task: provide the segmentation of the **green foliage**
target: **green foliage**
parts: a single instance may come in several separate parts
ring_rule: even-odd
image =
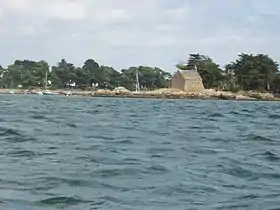
[[[136,79],[136,72],[138,71],[140,87],[142,89],[151,90],[159,88],[164,88],[168,87],[168,81],[171,76],[171,74],[162,70],[158,68],[153,68],[144,66],[141,66],[137,67],[131,67],[128,69],[122,69],[121,80],[124,87],[130,90],[134,90],[135,89]]]
[[[226,65],[223,71],[218,64],[214,63],[212,59],[204,55],[198,54],[190,54],[186,64],[180,64],[176,65],[178,69],[197,69],[203,80],[203,82],[206,88],[210,88],[226,90],[234,91],[235,92],[239,90],[254,90],[258,91],[279,92],[280,90],[280,77],[278,73],[278,66],[277,62],[273,61],[268,55],[260,54],[256,55],[248,54],[239,54],[237,60]]]
[[[271,87],[273,84],[276,76],[278,72],[278,64],[274,61],[267,55],[261,54],[256,55],[248,54],[240,54],[235,62],[227,65],[226,68],[227,72],[231,72],[234,76],[237,83],[240,89],[245,90],[269,91],[271,91]]]
[[[99,65],[94,59],[87,59],[81,67],[77,67],[63,58],[60,62],[50,68],[47,62],[43,61],[17,60],[12,64],[4,68],[0,65],[0,88],[44,88],[47,83],[49,88],[52,89],[60,89],[75,88],[89,90],[98,88],[107,89],[114,89],[115,87],[122,86],[130,90],[135,90],[136,84],[136,73],[138,73],[140,88],[143,90],[150,90],[168,87],[171,74],[159,68],[146,66],[130,67],[127,69],[123,69],[119,72],[112,67]],[[250,54],[239,54],[236,60],[226,65],[224,70],[209,57],[198,53],[196,54],[191,54],[185,63],[176,65],[178,69],[186,70],[191,69],[197,69],[203,80],[204,86],[207,88],[235,91],[244,90],[250,90],[274,92],[280,92],[280,76],[277,63],[267,55],[261,54],[254,55]],[[46,80],[46,75],[51,84]]]
[[[98,82],[100,83],[102,88],[113,89],[118,86],[121,86],[122,82],[121,81],[121,74],[117,71],[114,68],[105,66],[101,66],[100,69],[101,74],[102,72],[102,77],[100,81]]]
[[[275,75],[275,76],[272,81],[271,84],[271,89],[273,92],[280,93],[280,74],[277,72]]]
[[[199,73],[203,80],[204,86],[207,88],[218,88],[222,85],[224,78],[222,69],[220,68],[218,64],[214,63],[212,59],[211,58],[204,55],[196,54],[190,54],[186,64],[178,64],[176,65],[178,69],[184,70],[188,70],[193,69],[191,70],[197,69],[198,73]]]
[[[5,69],[0,69],[1,75],[1,87],[4,88],[16,88],[20,87],[25,88],[38,87],[42,87],[44,82],[44,77],[45,71],[49,68],[47,63],[45,61],[41,61],[37,62],[25,60],[21,61],[17,60],[13,63],[15,64],[10,65]]]
[[[119,86],[123,86],[131,90],[135,90],[136,73],[138,70],[139,75],[140,85],[143,89],[155,89],[163,87],[167,87],[168,80],[171,76],[171,74],[158,68],[144,67],[143,66],[137,67],[131,67],[128,69],[124,69],[120,72],[116,71],[113,67],[101,66],[93,59],[89,59],[85,61],[82,67],[76,67],[64,59],[63,59],[56,65],[51,67],[51,71],[49,71],[49,65],[44,61],[34,62],[36,61],[22,60],[24,61],[16,60],[13,64],[8,66],[6,69],[0,68],[1,77],[0,78],[0,84],[2,88],[37,88],[35,87],[44,88],[46,83],[46,77],[52,83],[47,85],[49,89],[58,89],[77,88],[87,90],[91,90],[96,88],[109,89],[113,89]],[[72,84],[76,84],[73,87]]]

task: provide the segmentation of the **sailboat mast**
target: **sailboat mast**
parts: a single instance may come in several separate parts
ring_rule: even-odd
[[[196,71],[198,71],[196,64],[194,66]]]
[[[138,69],[136,69],[136,92],[139,92],[140,90],[139,80]]]
[[[45,89],[47,89],[48,77],[48,71],[46,71],[45,76]]]

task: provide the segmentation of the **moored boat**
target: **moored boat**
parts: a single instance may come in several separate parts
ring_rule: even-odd
[[[50,90],[46,90],[42,92],[44,96],[45,95],[57,95],[59,94],[55,92],[51,92]]]

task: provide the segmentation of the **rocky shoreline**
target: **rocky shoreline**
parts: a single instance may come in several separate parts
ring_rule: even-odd
[[[270,93],[262,93],[250,91],[242,91],[235,93],[224,91],[219,91],[208,89],[203,92],[195,93],[187,93],[179,90],[165,89],[158,89],[160,90],[150,91],[133,92],[122,90],[116,90],[112,91],[104,90],[98,90],[93,92],[90,96],[103,96],[118,97],[141,98],[155,98],[178,99],[194,99],[213,100],[217,99],[218,100],[251,100],[256,101],[260,100],[265,101],[280,101],[280,98],[277,97]]]
[[[132,92],[122,87],[120,87],[113,90],[100,90],[92,91],[70,90],[51,90],[50,93],[57,95],[74,95],[78,96],[99,97],[110,97],[133,98],[155,98],[178,99],[192,99],[215,100],[213,99],[222,100],[248,100],[259,101],[257,100],[266,101],[280,101],[280,98],[277,97],[270,93],[262,93],[250,91],[240,91],[236,93],[225,91],[219,91],[208,89],[202,92],[196,93],[189,93],[178,90],[170,89],[161,89],[150,91]],[[43,90],[25,90],[17,89],[13,90],[9,89],[0,89],[0,94],[37,94]]]

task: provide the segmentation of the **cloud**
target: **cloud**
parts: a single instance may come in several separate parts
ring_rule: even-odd
[[[24,25],[19,28],[19,29],[22,34],[28,36],[30,36],[36,33],[36,27],[33,25]]]
[[[85,5],[81,4],[78,3],[78,2],[63,0],[65,1],[59,1],[55,0],[57,1],[52,1],[52,4],[48,3],[44,8],[45,8],[45,15],[50,18],[56,19],[69,20],[77,20],[84,19],[86,16],[86,10]]]
[[[87,58],[95,58],[100,64],[110,65],[118,69],[125,68],[131,65],[149,65],[158,66],[168,71],[174,71],[176,62],[187,58],[189,53],[200,52],[210,56],[222,65],[236,58],[237,54],[241,52],[256,53],[268,53],[275,59],[280,60],[279,51],[277,47],[280,43],[278,38],[280,31],[279,25],[280,15],[277,10],[280,5],[276,0],[265,1],[257,0],[237,0],[224,3],[220,0],[214,0],[207,2],[200,0],[196,1],[186,0],[144,0],[140,1],[132,0],[42,0],[0,0],[0,47],[5,52],[1,59],[1,64],[6,65],[10,63],[15,59],[45,59],[53,65],[63,57],[77,65],[81,65]]]
[[[62,0],[54,1],[56,0],[50,0],[46,1],[40,0],[35,1],[33,0],[2,0],[0,3],[1,7],[8,12],[15,13],[19,16],[32,17],[45,19],[46,18],[61,19],[70,20],[79,19],[83,19],[85,16],[86,9],[84,4],[81,4],[76,1]]]

